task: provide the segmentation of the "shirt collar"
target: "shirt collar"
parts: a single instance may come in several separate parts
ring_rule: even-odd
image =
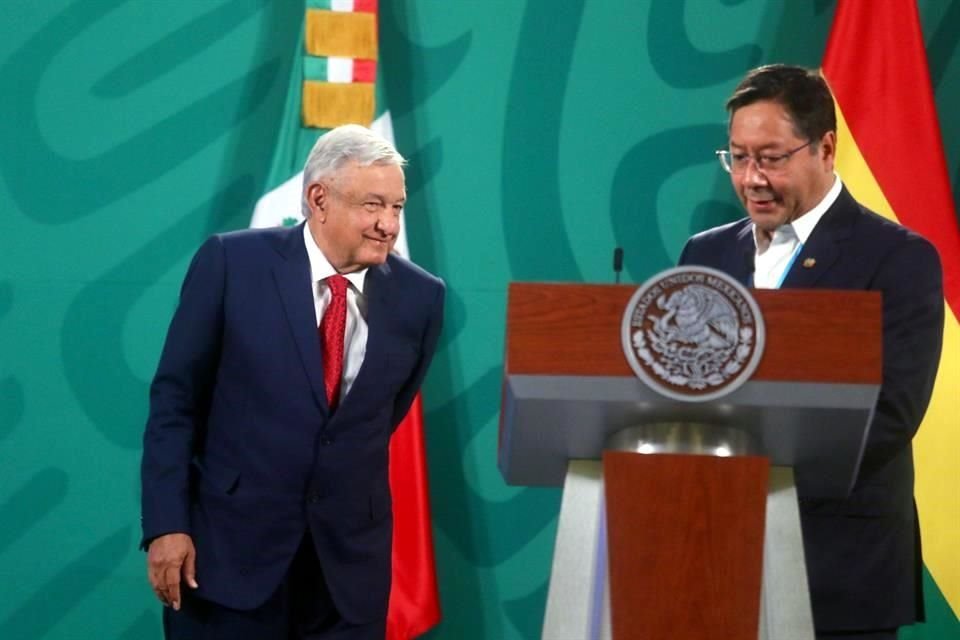
[[[317,245],[310,231],[308,223],[303,223],[303,230],[304,241],[310,265],[312,282],[323,281],[337,272]],[[363,294],[365,278],[368,268],[343,275],[353,286],[356,291]]]
[[[795,219],[792,223],[783,225],[774,231],[774,238],[782,229],[785,234],[791,235],[795,234],[800,244],[805,244],[809,238],[817,224],[829,208],[834,204],[842,189],[842,183],[839,177],[834,172],[834,182],[822,200],[809,211]],[[755,247],[759,250],[760,246],[757,235],[759,230],[753,224],[753,236]],[[789,226],[793,229],[785,229]]]

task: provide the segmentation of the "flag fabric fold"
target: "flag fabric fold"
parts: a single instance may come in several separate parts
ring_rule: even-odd
[[[960,636],[960,535],[960,430],[956,427],[960,410],[960,278],[960,231],[951,191],[916,0],[885,0],[881,2],[838,0],[821,70],[834,94],[838,113],[837,170],[854,196],[869,208],[926,236],[937,248],[943,265],[946,312],[943,351],[933,398],[914,443],[916,470],[916,497],[920,516],[925,568],[933,580],[925,584],[929,624],[910,637],[939,638]],[[942,620],[930,620],[931,601],[948,603]]]
[[[264,195],[257,201],[250,227],[291,226],[301,222],[302,167],[315,140],[327,130],[343,124],[354,123],[368,126],[388,140],[394,140],[391,119],[378,81],[377,0],[306,0],[304,27],[299,33],[286,103]],[[387,640],[408,640],[423,634],[438,623],[441,616],[435,568],[425,445],[422,403],[419,394],[390,441],[390,480],[393,504],[394,528],[392,559],[392,584],[387,624]],[[403,220],[394,251],[409,258]]]

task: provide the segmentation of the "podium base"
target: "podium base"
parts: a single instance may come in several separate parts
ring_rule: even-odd
[[[543,640],[614,640],[611,624],[604,489],[601,462],[592,460],[575,460],[568,462],[542,633]],[[813,640],[814,634],[807,583],[796,491],[792,468],[771,466],[766,502],[761,598],[757,637],[761,640]]]
[[[607,569],[606,532],[603,502],[604,491],[601,462],[596,460],[570,460],[566,473],[542,633],[542,640],[612,640]]]
[[[771,467],[766,506],[763,580],[759,627],[759,640],[813,640],[814,632],[799,515],[797,491],[795,486],[793,469],[789,467]]]

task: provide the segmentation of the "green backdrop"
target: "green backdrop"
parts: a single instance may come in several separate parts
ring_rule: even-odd
[[[303,0],[0,0],[0,476],[0,639],[159,639],[159,608],[147,586],[138,539],[138,463],[148,386],[187,262],[204,237],[214,232],[244,227],[267,178],[303,13]],[[612,247],[626,248],[625,281],[638,282],[673,263],[689,233],[741,215],[712,151],[725,143],[723,100],[746,68],[776,60],[818,66],[834,8],[830,0],[381,0],[381,56],[399,148],[411,158],[407,220],[412,255],[449,283],[447,327],[425,390],[436,546],[444,620],[431,639],[538,638],[560,492],[506,487],[494,465],[506,286],[510,280],[610,281]],[[960,0],[919,1],[955,194],[960,183]],[[939,638],[958,633],[956,619],[935,594],[930,602],[935,623],[902,636]],[[910,150],[890,149],[908,162]]]

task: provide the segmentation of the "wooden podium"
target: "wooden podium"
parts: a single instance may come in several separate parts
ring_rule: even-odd
[[[498,456],[500,470],[510,485],[565,486],[542,636],[545,640],[671,638],[765,638],[770,640],[813,638],[797,498],[846,496],[853,486],[881,379],[881,301],[878,293],[813,290],[752,291],[765,319],[767,344],[757,370],[743,386],[715,401],[692,403],[669,399],[652,391],[634,375],[621,349],[620,325],[635,286],[513,283],[509,289],[504,380]]]

